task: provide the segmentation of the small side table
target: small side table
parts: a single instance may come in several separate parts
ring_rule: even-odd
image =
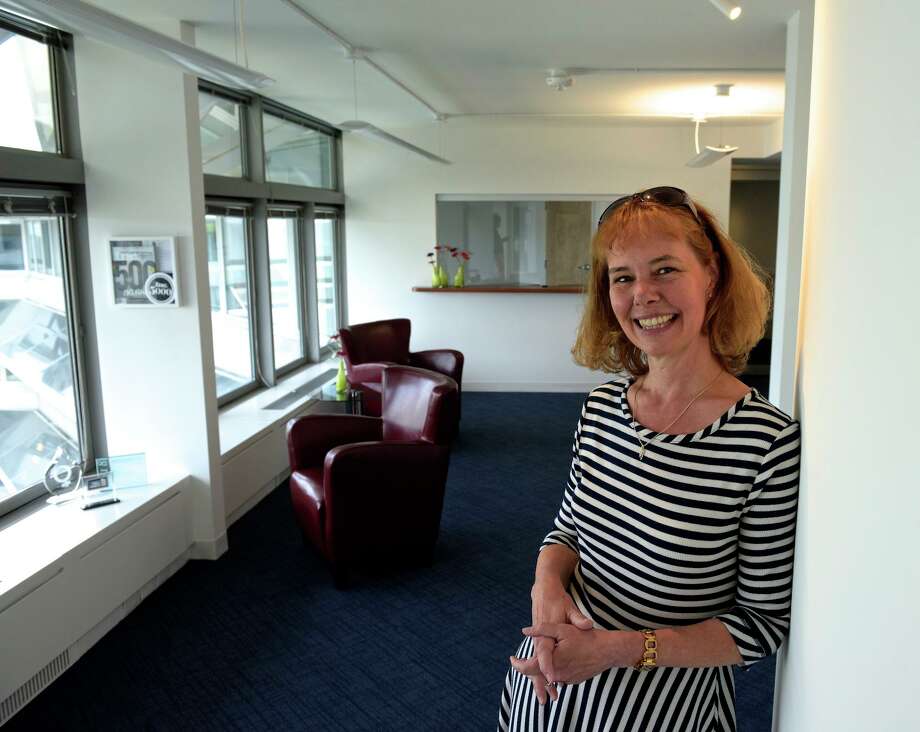
[[[321,413],[335,413],[357,415],[363,415],[363,393],[359,390],[349,388],[346,392],[337,392],[335,381],[330,381],[312,396],[318,403],[313,411]]]

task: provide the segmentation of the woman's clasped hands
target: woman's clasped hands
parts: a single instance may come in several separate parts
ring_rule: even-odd
[[[558,700],[557,683],[570,684],[580,683],[614,666],[627,665],[629,651],[624,647],[625,633],[594,628],[591,620],[578,610],[569,594],[561,587],[550,587],[535,584],[532,591],[533,609],[533,624],[522,629],[523,634],[533,638],[534,652],[530,659],[522,659],[512,656],[509,661],[517,671],[531,680],[539,704],[545,704],[547,697]]]

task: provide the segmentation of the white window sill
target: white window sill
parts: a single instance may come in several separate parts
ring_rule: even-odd
[[[43,499],[38,499],[0,518],[0,612],[14,604],[23,596],[61,571],[70,555],[84,556],[117,535],[182,490],[186,477],[182,476],[145,486],[118,490],[119,503],[83,511],[77,501],[51,506]]]
[[[306,394],[280,409],[266,409],[265,407],[327,371],[338,368],[338,358],[332,358],[306,367],[284,377],[275,387],[264,389],[221,410],[218,415],[221,459],[224,463],[230,458],[271,431],[280,422],[284,422],[304,407],[311,399],[310,395]]]

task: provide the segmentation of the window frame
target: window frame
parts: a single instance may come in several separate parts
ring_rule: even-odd
[[[252,377],[248,382],[217,397],[219,407],[245,396],[261,387],[259,353],[257,346],[255,321],[257,316],[256,309],[254,273],[253,213],[251,203],[207,198],[206,203],[206,215],[227,216],[235,216],[243,218],[245,239],[244,249],[246,256],[247,297],[248,313],[248,333],[250,352],[250,366]],[[224,285],[224,291],[220,296],[222,302],[226,300],[226,285]],[[223,262],[223,255],[219,247],[218,252],[219,261]],[[209,283],[209,310],[210,308],[210,281]]]
[[[77,120],[76,88],[73,73],[74,63],[72,38],[56,29],[48,28],[11,14],[0,11],[0,27],[38,42],[45,43],[49,56],[49,70],[57,152],[29,150],[0,145],[0,170],[16,171],[13,177],[16,183],[33,184],[49,184],[56,187],[82,185],[84,181],[83,166],[80,159],[79,128]]]
[[[311,340],[309,332],[311,320],[307,305],[306,289],[307,253],[304,245],[305,209],[304,205],[282,204],[267,205],[266,220],[273,218],[290,218],[295,221],[294,228],[295,243],[294,248],[296,259],[293,268],[299,280],[296,290],[297,296],[296,310],[300,320],[301,357],[279,367],[275,366],[274,341],[274,319],[271,317],[272,349],[272,366],[276,380],[310,363],[309,345]],[[294,217],[281,217],[271,215],[279,211],[294,212]],[[271,273],[270,249],[268,255],[269,278]],[[271,288],[269,284],[268,295],[271,309]]]
[[[53,215],[57,217],[60,234],[62,281],[68,339],[70,347],[70,367],[73,386],[74,412],[77,439],[84,471],[92,472],[89,468],[94,464],[93,433],[90,417],[90,405],[87,384],[87,367],[84,351],[84,327],[82,322],[78,283],[80,276],[75,250],[79,247],[74,220],[78,213],[21,211],[22,216]],[[0,500],[0,516],[46,494],[43,484],[38,482],[11,496]],[[17,193],[24,198],[53,196],[69,200],[73,195],[65,189],[53,190],[4,185],[0,193],[10,197]],[[23,240],[24,271],[30,271],[28,244]]]
[[[332,216],[314,217],[314,228],[316,218],[325,218],[334,220],[333,259],[334,277],[336,292],[336,314],[337,322],[340,328],[346,321],[343,292],[346,280],[345,271],[344,240],[344,208],[332,206],[315,207],[318,213],[327,214],[332,214]],[[320,345],[320,359],[329,358],[335,355],[335,347],[330,344]],[[318,289],[314,294],[314,299],[318,312]],[[316,339],[319,340],[318,317],[316,323]],[[314,272],[313,284],[316,289],[317,281]],[[314,241],[313,254],[315,258],[315,241]]]
[[[331,138],[332,152],[333,158],[331,168],[331,183],[330,187],[312,186],[305,186],[276,182],[270,184],[296,187],[311,191],[340,191],[340,167],[337,163],[340,156],[337,143],[336,129],[314,118],[292,110],[288,107],[270,100],[264,100],[262,104],[263,125],[264,129],[264,115],[273,116],[288,123],[321,133]],[[261,139],[264,160],[264,133]],[[267,170],[264,170],[265,180],[267,181]]]
[[[208,173],[206,176],[234,181],[239,180],[250,180],[251,173],[249,167],[250,161],[246,153],[249,146],[248,134],[249,128],[247,117],[247,107],[252,103],[251,96],[227,89],[199,78],[198,85],[199,92],[203,92],[222,99],[239,104],[240,141],[240,151],[242,170],[242,176],[222,176]],[[201,121],[199,118],[199,136]]]

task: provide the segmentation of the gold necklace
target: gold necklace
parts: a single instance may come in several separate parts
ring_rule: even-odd
[[[644,384],[639,386],[635,394],[635,409],[633,430],[639,444],[639,457],[640,461],[644,460],[646,448],[650,443],[656,440],[660,437],[685,414],[698,398],[711,388],[724,372],[721,368],[719,372],[713,380],[690,400],[686,406],[671,422],[652,438],[644,441],[635,425],[639,425],[638,418],[638,406],[639,396]]]

